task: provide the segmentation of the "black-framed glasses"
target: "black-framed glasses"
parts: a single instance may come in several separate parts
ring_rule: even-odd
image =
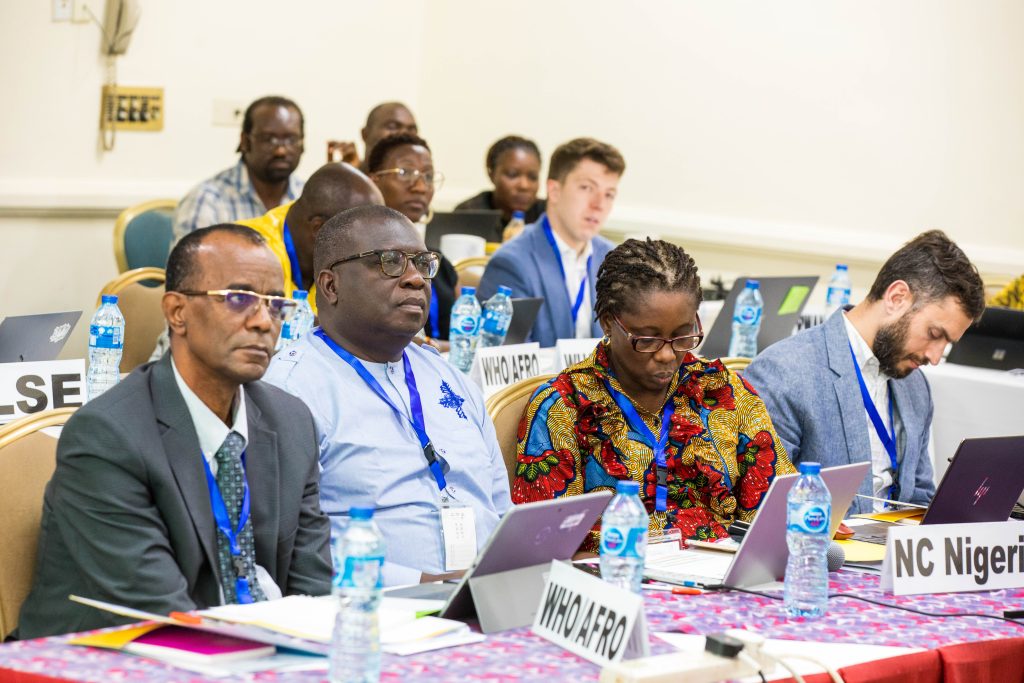
[[[440,265],[440,254],[434,251],[408,252],[392,249],[383,249],[363,252],[337,260],[330,265],[328,269],[332,269],[339,264],[372,256],[379,257],[380,268],[384,275],[396,278],[401,276],[406,270],[410,260],[418,272],[426,279],[432,279],[437,275]]]
[[[412,168],[402,167],[398,167],[374,172],[372,176],[391,175],[395,175],[398,180],[409,187],[414,186],[421,177],[428,188],[440,189],[444,180],[444,176],[441,172],[432,170],[424,172]]]
[[[296,149],[303,144],[303,136],[291,135],[280,136],[269,134],[258,134],[256,135],[250,134],[250,137],[256,145],[269,149],[275,149],[280,146],[292,149]]]
[[[640,353],[655,353],[661,350],[665,344],[670,344],[673,351],[678,352],[688,352],[699,346],[704,337],[702,325],[698,314],[695,323],[696,334],[687,335],[671,338],[664,338],[652,336],[638,336],[627,330],[623,324],[616,316],[612,316],[615,322],[626,335],[634,350]]]
[[[196,291],[192,290],[182,290],[177,293],[188,296],[205,296],[215,298],[224,304],[233,314],[242,315],[250,315],[261,302],[265,303],[272,318],[281,321],[288,321],[296,309],[297,301],[288,298],[272,295],[266,295],[246,290],[225,289],[219,290]]]

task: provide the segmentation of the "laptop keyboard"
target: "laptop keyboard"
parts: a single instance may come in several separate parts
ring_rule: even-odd
[[[648,559],[643,574],[652,579],[669,583],[682,584],[688,581],[703,584],[718,584],[722,582],[734,558],[733,554],[715,551],[685,550]]]

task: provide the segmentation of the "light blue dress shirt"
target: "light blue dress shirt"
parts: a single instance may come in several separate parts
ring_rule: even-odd
[[[340,534],[352,506],[373,506],[374,518],[386,541],[386,558],[383,577],[386,586],[419,582],[421,573],[444,573],[445,557],[440,516],[441,496],[409,419],[409,393],[405,383],[404,363],[363,363],[405,415],[399,417],[354,370],[311,332],[274,358],[263,379],[303,399],[314,415],[319,443],[321,474],[320,499],[322,509],[331,517],[333,534]],[[455,505],[471,505],[475,514],[477,550],[483,546],[502,515],[511,505],[507,474],[493,426],[478,388],[432,349],[410,344],[405,351],[414,373],[423,408],[426,430],[439,456],[448,464],[446,480]]]

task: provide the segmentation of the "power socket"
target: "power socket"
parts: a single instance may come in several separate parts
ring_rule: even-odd
[[[103,4],[98,0],[72,0],[72,6],[71,21],[75,23],[88,23],[92,18],[89,12],[98,17],[103,11]]]

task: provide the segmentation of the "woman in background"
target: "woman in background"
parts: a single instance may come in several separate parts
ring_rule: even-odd
[[[486,156],[486,171],[495,189],[485,191],[457,205],[454,211],[469,210],[501,210],[500,226],[504,228],[510,220],[514,211],[524,211],[526,225],[537,221],[545,209],[545,200],[537,198],[539,187],[541,164],[541,153],[534,141],[518,136],[507,136],[494,143],[489,149]]]

